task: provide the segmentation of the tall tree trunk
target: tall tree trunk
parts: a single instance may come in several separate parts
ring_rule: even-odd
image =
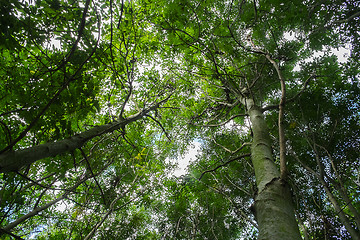
[[[273,158],[269,133],[261,108],[255,105],[252,99],[246,99],[246,104],[250,118],[253,135],[253,140],[251,152],[252,156],[252,161],[255,171],[256,180],[258,191],[255,198],[254,209],[255,217],[259,227],[259,234],[258,239],[263,240],[272,240],[276,239],[287,240],[296,240],[301,238],[297,222],[296,222],[291,193],[287,184],[284,180],[280,179],[280,174]]]

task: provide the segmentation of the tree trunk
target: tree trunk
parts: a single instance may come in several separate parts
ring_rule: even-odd
[[[272,240],[276,239],[287,240],[296,240],[301,238],[297,222],[296,222],[291,193],[287,184],[284,180],[280,179],[280,173],[273,159],[269,132],[261,110],[258,106],[255,105],[252,99],[246,99],[246,104],[250,118],[253,135],[253,140],[251,152],[252,156],[252,161],[255,171],[256,180],[258,191],[255,197],[254,208],[255,217],[259,227],[259,232],[258,239],[263,240]]]
[[[345,214],[343,210],[338,203],[335,197],[331,191],[328,184],[327,183],[322,176],[319,179],[320,181],[324,187],[324,188],[329,200],[333,206],[335,211],[339,217],[339,218],[341,222],[354,240],[359,240],[360,238],[360,234],[352,225],[349,219]]]

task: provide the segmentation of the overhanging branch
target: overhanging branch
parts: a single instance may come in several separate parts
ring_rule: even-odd
[[[125,119],[121,119],[110,123],[94,127],[88,130],[66,139],[60,140],[59,141],[46,143],[31,147],[15,151],[7,152],[0,154],[0,172],[16,171],[38,160],[43,159],[49,157],[54,157],[60,154],[66,153],[82,147],[85,143],[94,138],[101,135],[112,132],[121,128],[125,127],[126,125],[142,118],[148,113],[156,109],[163,103],[169,99],[171,95],[168,96],[168,97],[137,113]]]
[[[0,154],[2,154],[12,150],[12,149],[20,140],[24,138],[31,128],[33,128],[38,121],[60,95],[68,86],[82,70],[84,65],[88,62],[95,52],[98,46],[100,38],[100,24],[98,24],[99,29],[99,33],[97,42],[95,46],[92,50],[92,51],[86,59],[82,62],[80,66],[74,74],[69,77],[67,77],[67,79],[62,86],[58,89],[54,95],[38,114],[37,114],[27,127],[20,133],[18,137],[7,146],[3,149],[0,152]],[[88,4],[91,2],[88,0],[87,3],[86,9],[84,10],[82,23],[84,20],[85,22],[86,11],[87,13]],[[83,29],[80,28],[79,33],[79,37],[77,41],[79,41],[82,33]],[[0,159],[0,172],[2,171],[1,160],[1,156]]]

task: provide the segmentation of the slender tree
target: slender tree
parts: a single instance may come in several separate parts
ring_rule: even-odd
[[[342,3],[330,2],[306,6],[301,2],[292,1],[287,3],[263,1],[258,2],[236,1],[227,2],[209,1],[199,3],[191,1],[180,1],[163,4],[167,6],[155,14],[155,25],[162,33],[171,47],[170,51],[180,52],[179,61],[183,63],[181,68],[179,65],[173,67],[174,74],[188,82],[189,93],[200,92],[200,96],[194,96],[197,107],[188,115],[190,124],[201,127],[220,127],[241,116],[248,116],[253,139],[252,143],[251,156],[256,178],[257,192],[254,199],[254,213],[259,226],[259,239],[299,239],[300,237],[288,184],[287,153],[290,146],[286,143],[285,128],[286,107],[291,108],[308,86],[320,79],[324,81],[338,81],[335,75],[331,77],[322,73],[337,66],[330,61],[328,66],[324,65],[329,59],[324,58],[320,69],[313,69],[305,67],[299,71],[293,71],[295,64],[312,55],[316,49],[340,44],[337,34],[344,27],[337,24],[355,20],[357,13],[344,19],[343,15],[349,15],[357,5],[345,4],[343,12],[339,11],[329,17],[322,16],[321,8],[333,9]],[[277,124],[278,138],[275,142],[278,146],[280,172],[274,162],[274,156],[267,124],[275,124],[271,120],[266,124],[263,113],[274,109],[278,110]],[[356,239],[360,237],[342,215],[340,208],[335,207],[351,236]],[[295,34],[295,40],[286,39],[286,34]],[[327,196],[336,206],[331,193],[327,191]],[[324,172],[323,168],[319,162],[320,172]],[[325,24],[325,18],[331,22]],[[209,130],[210,139],[213,132]],[[159,10],[154,6],[153,11]],[[286,88],[290,88],[290,95]]]

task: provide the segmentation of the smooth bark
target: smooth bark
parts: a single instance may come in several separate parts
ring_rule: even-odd
[[[291,194],[288,185],[284,180],[280,178],[280,173],[275,163],[274,163],[269,132],[261,110],[258,106],[255,105],[252,99],[246,99],[246,104],[250,118],[253,135],[253,140],[251,152],[252,161],[255,171],[256,180],[258,191],[255,197],[254,208],[254,212],[259,228],[259,232],[258,239],[265,240],[281,239],[284,240],[292,240],[301,239],[299,229],[295,217]]]
[[[269,56],[271,55],[266,54],[266,58],[272,63],[278,74],[279,79],[281,84],[281,97],[279,105],[279,109],[278,126],[279,136],[280,168],[280,174],[282,179],[286,180],[287,176],[286,149],[285,139],[284,120],[285,105],[286,99],[286,89],[285,78],[284,78],[282,73],[280,70],[279,65]]]

